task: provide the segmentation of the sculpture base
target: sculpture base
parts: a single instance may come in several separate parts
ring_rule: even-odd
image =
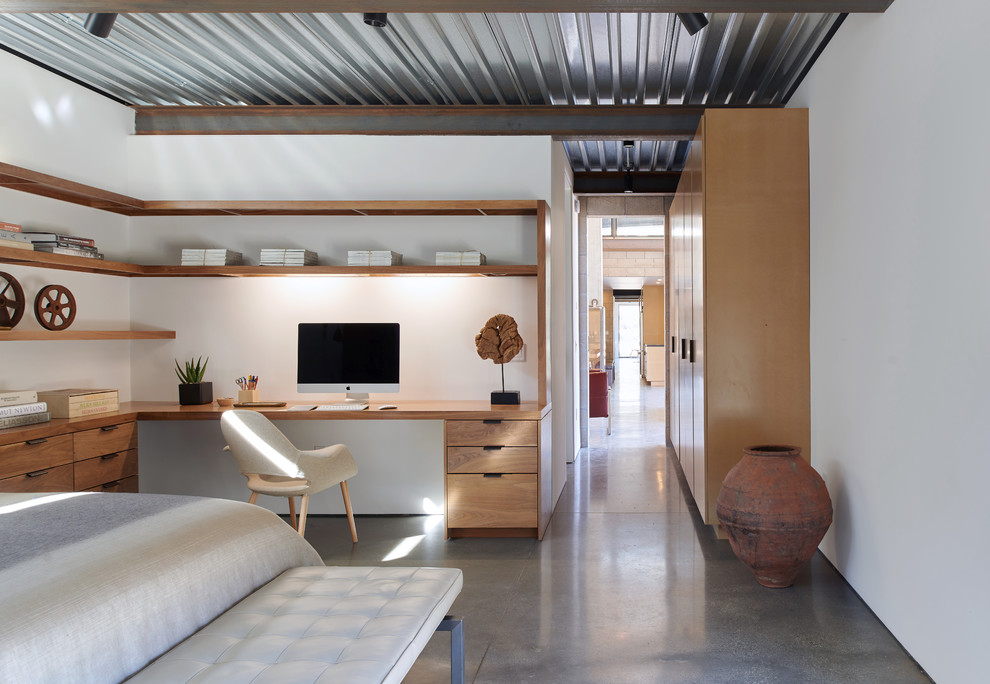
[[[491,404],[496,405],[520,405],[520,391],[495,391],[491,393]]]

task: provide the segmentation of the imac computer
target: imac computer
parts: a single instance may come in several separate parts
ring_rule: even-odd
[[[399,363],[400,351],[398,323],[298,323],[297,392],[302,393],[346,393],[345,405],[367,406],[369,393],[393,393],[399,391]]]

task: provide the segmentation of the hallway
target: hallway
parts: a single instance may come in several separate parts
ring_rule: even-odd
[[[313,517],[306,534],[328,565],[429,565],[459,567],[464,571],[464,588],[451,611],[465,618],[467,681],[479,682],[733,684],[758,683],[907,683],[931,681],[820,554],[801,572],[793,588],[773,590],[761,587],[732,553],[727,541],[718,542],[686,499],[672,455],[664,446],[664,388],[643,386],[635,359],[620,360],[612,400],[612,434],[607,436],[604,419],[591,419],[590,445],[568,469],[568,480],[543,542],[521,539],[463,539],[444,541],[440,516],[358,517],[359,543],[351,546],[343,517]],[[449,641],[446,634],[436,634],[407,677],[406,683],[449,682]],[[409,551],[399,558],[394,550],[404,539]]]

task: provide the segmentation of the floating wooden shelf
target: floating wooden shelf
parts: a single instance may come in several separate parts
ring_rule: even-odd
[[[176,331],[162,330],[67,330],[59,331],[37,330],[11,331],[0,331],[0,341],[32,341],[97,340],[140,340],[163,339],[176,339]]]
[[[409,265],[364,267],[342,266],[307,266],[289,267],[267,266],[204,266],[142,265],[0,247],[0,262],[36,267],[130,277],[262,277],[295,276],[396,276],[423,275],[444,276],[461,275],[484,276],[537,276],[537,265],[436,266],[428,265]]]

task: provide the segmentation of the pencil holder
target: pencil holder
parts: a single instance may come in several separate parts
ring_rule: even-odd
[[[260,394],[259,390],[256,389],[252,390],[238,390],[238,403],[242,403],[255,402],[259,401]]]

